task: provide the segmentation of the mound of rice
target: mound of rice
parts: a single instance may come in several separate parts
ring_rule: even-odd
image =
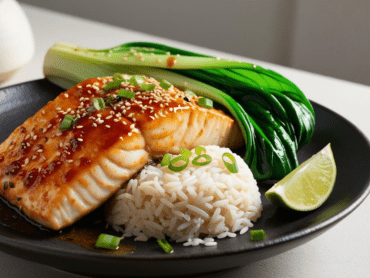
[[[257,184],[249,168],[240,156],[233,154],[236,159],[239,168],[239,172],[235,174],[229,172],[222,160],[222,154],[226,152],[233,153],[227,148],[221,148],[217,146],[206,146],[206,153],[212,157],[212,162],[205,166],[194,166],[191,162],[196,155],[193,149],[188,167],[180,172],[173,172],[166,166],[146,166],[135,179],[131,179],[125,188],[116,193],[110,202],[107,221],[117,231],[122,231],[125,237],[136,236],[135,240],[146,241],[151,237],[158,238],[165,238],[165,234],[177,242],[187,242],[183,245],[197,245],[201,243],[210,246],[215,245],[213,238],[234,237],[238,231],[242,234],[246,232],[260,216],[262,210],[261,195],[258,190]],[[204,240],[199,237],[206,237]]]

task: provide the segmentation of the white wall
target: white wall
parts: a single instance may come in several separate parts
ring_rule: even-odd
[[[362,0],[345,1],[341,0],[334,1],[330,0],[323,1],[317,0],[303,1],[283,0],[268,1],[258,0],[134,0],[130,1],[120,0],[18,0],[22,2],[119,26],[126,28],[235,54],[292,67],[365,84],[370,85],[369,73],[370,57],[368,50],[370,43],[370,26],[369,21],[370,1]]]

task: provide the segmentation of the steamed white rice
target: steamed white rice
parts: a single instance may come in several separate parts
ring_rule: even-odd
[[[136,178],[130,180],[125,188],[120,190],[112,199],[107,220],[115,230],[123,232],[125,237],[136,236],[135,240],[145,241],[152,237],[157,238],[163,238],[167,235],[172,240],[193,246],[201,244],[213,247],[216,243],[213,238],[235,237],[237,231],[241,234],[245,233],[261,215],[262,208],[261,195],[258,190],[257,184],[249,168],[241,157],[233,153],[239,168],[239,172],[235,174],[229,172],[222,160],[222,154],[226,152],[231,153],[230,149],[216,146],[206,146],[206,153],[212,157],[212,162],[205,166],[193,166],[191,162],[196,155],[193,149],[188,167],[180,172],[173,172],[166,166],[146,166]]]

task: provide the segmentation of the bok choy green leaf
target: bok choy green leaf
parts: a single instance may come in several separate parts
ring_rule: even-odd
[[[246,149],[244,159],[251,169],[256,179],[260,180],[269,179],[280,179],[297,167],[298,163],[296,154],[297,150],[310,141],[313,135],[315,124],[315,116],[314,111],[310,103],[298,87],[284,77],[273,71],[248,63],[217,58],[159,44],[144,42],[135,42],[120,45],[112,48],[102,50],[85,48],[65,43],[60,43],[53,45],[46,55],[44,65],[44,75],[52,82],[67,89],[88,78],[106,76],[111,76],[117,72],[134,75],[139,74],[153,77],[159,80],[166,80],[181,89],[188,89],[199,95],[210,99],[220,104],[226,108],[238,123],[244,137]]]

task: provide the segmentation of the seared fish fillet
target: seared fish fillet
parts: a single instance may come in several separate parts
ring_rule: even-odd
[[[153,91],[145,91],[124,81],[115,89],[103,88],[114,79],[113,77],[89,79],[61,94],[33,116],[29,118],[8,137],[0,146],[0,192],[9,202],[17,207],[32,220],[54,230],[59,230],[73,223],[102,204],[120,188],[122,184],[148,163],[151,158],[161,156],[168,152],[178,154],[182,147],[191,149],[199,145],[213,145],[226,146],[235,149],[243,144],[243,138],[236,122],[221,111],[200,107],[197,96],[189,96],[174,87],[164,90],[155,79],[146,77],[146,83],[157,85]],[[136,92],[133,99],[116,97],[120,89]],[[73,117],[72,125],[66,130],[60,130],[63,119],[68,115]],[[94,109],[94,102],[99,98],[105,99],[105,109]]]

